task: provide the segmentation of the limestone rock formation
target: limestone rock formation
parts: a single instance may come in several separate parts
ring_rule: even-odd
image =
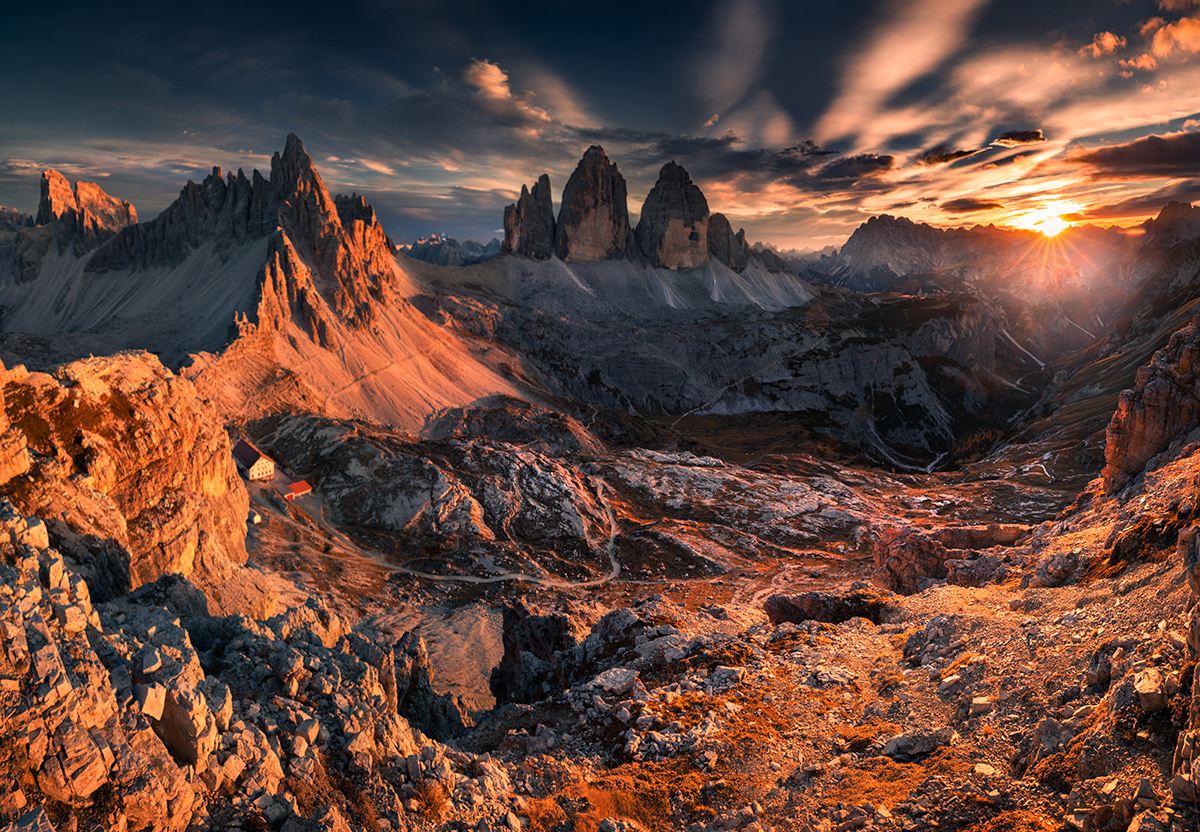
[[[8,374],[3,406],[13,429],[0,436],[0,454],[11,448],[5,468],[10,474],[23,466],[18,441],[7,441],[13,430],[24,436],[36,458],[31,476],[10,481],[1,490],[25,513],[47,517],[51,541],[80,564],[98,599],[110,597],[174,571],[210,583],[227,580],[246,559],[245,540],[248,497],[232,463],[229,441],[215,413],[197,400],[193,384],[169,372],[154,356],[144,353],[88,359],[64,366],[53,375],[23,373],[20,368]]]
[[[7,231],[14,232],[22,229],[35,227],[34,218],[18,210],[0,206],[0,231]]]
[[[590,262],[622,258],[630,244],[630,228],[628,216],[626,183],[616,164],[609,161],[602,147],[593,145],[587,150],[565,186],[555,232],[555,253],[564,262]]]
[[[709,260],[708,230],[709,222],[708,204],[700,188],[693,184],[685,169],[672,161],[662,167],[657,182],[646,197],[635,233],[638,245],[653,266],[674,269],[699,267]]]
[[[942,229],[923,223],[915,223],[904,217],[881,215],[869,219],[854,232],[841,250],[841,257],[860,272],[886,268],[895,275],[904,275],[916,271],[968,261],[987,256],[992,256],[1008,248],[1008,243],[988,235],[965,229]]]
[[[36,221],[37,225],[48,225],[57,221],[60,225],[58,232],[58,251],[62,253],[72,248],[76,256],[81,256],[91,251],[122,229],[137,223],[137,212],[130,202],[111,197],[96,184],[79,181],[74,186],[59,172],[51,169],[43,172],[41,180],[41,197]]]
[[[719,213],[710,214],[707,236],[708,249],[711,257],[721,262],[737,273],[743,272],[749,262],[744,240],[744,232],[736,236],[725,214]]]
[[[610,567],[604,546],[613,533],[612,519],[596,492],[597,484],[548,448],[546,454],[485,438],[464,437],[444,442],[418,442],[382,429],[351,429],[328,420],[309,417],[284,417],[274,423],[273,453],[295,469],[307,471],[327,502],[329,516],[336,522],[383,531],[390,537],[416,542],[437,539],[475,553],[487,552],[499,562],[545,559],[549,566],[569,552],[576,568],[601,573]]]
[[[407,248],[401,247],[400,251],[413,259],[442,266],[454,266],[471,265],[489,260],[502,253],[502,245],[499,239],[494,238],[485,244],[474,241],[461,241],[445,235],[434,234],[419,239]]]
[[[45,225],[60,218],[69,210],[78,210],[78,202],[69,181],[58,171],[50,169],[43,172],[41,179],[41,197],[36,221],[37,225]]]
[[[1192,322],[1174,334],[1164,348],[1156,352],[1150,362],[1138,369],[1134,388],[1123,391],[1106,431],[1105,465],[1102,474],[1106,489],[1111,493],[1117,491],[1143,470],[1152,457],[1163,451],[1176,439],[1200,424],[1200,318],[1193,318]]]
[[[524,184],[517,204],[506,206],[504,213],[505,239],[500,253],[517,255],[539,260],[547,260],[554,254],[555,227],[549,176],[543,173],[530,191]]]
[[[462,735],[473,723],[461,700],[449,693],[437,695],[432,685],[434,670],[431,665],[426,643],[418,634],[410,632],[404,635],[394,649],[394,665],[397,711],[428,735],[440,740],[447,740]]]
[[[1200,236],[1200,206],[1172,201],[1165,205],[1156,217],[1145,221],[1141,227],[1144,231],[1139,244],[1143,248],[1170,248],[1180,243],[1195,239]]]

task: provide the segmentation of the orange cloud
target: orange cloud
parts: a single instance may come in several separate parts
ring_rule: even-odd
[[[1106,55],[1126,46],[1126,39],[1106,31],[1095,35],[1092,43],[1079,50],[1080,56],[1090,54],[1096,58]]]
[[[1170,12],[1185,12],[1192,8],[1200,7],[1200,0],[1159,0],[1159,6],[1162,10]]]
[[[511,99],[512,95],[508,80],[508,75],[497,65],[485,60],[476,60],[463,70],[463,77],[466,82],[479,89],[484,96],[496,99]]]
[[[1123,59],[1119,62],[1121,66],[1131,70],[1135,69],[1146,70],[1152,70],[1158,67],[1158,61],[1149,53],[1145,53],[1138,57],[1133,59]]]
[[[838,95],[815,129],[817,140],[824,144],[857,134],[856,150],[877,145],[887,136],[886,125],[881,124],[880,117],[886,110],[886,102],[897,92],[934,71],[942,61],[956,52],[966,40],[973,22],[986,4],[985,0],[914,0],[914,2],[892,4],[893,13],[881,21],[867,41],[850,60],[841,78]]]
[[[1200,19],[1185,17],[1175,22],[1167,24],[1155,31],[1152,46],[1152,50],[1157,57],[1164,58],[1177,48],[1187,52],[1200,52]]]

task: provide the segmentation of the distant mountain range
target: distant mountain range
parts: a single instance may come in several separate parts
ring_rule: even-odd
[[[470,241],[459,241],[445,235],[434,234],[422,238],[407,246],[401,245],[397,247],[397,251],[420,261],[445,266],[456,266],[476,264],[496,257],[501,253],[501,240],[494,238],[486,244]]]

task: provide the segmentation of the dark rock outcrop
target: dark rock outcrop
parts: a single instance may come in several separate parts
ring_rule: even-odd
[[[662,167],[657,182],[646,197],[635,233],[639,247],[653,266],[674,269],[699,267],[709,260],[708,231],[709,209],[703,193],[692,181],[684,168],[672,161]]]
[[[426,438],[434,440],[457,438],[484,437],[524,447],[535,452],[553,455],[576,453],[602,453],[606,450],[603,442],[572,417],[513,398],[497,396],[463,408],[454,408],[439,416],[423,433]]]
[[[410,632],[403,636],[394,649],[397,711],[412,724],[436,739],[444,740],[460,736],[474,724],[461,700],[450,693],[436,694],[431,683],[432,671],[426,643],[418,634]]]
[[[586,633],[577,621],[561,613],[548,614],[519,600],[516,605],[504,607],[502,636],[504,653],[500,663],[492,672],[489,684],[499,706],[509,702],[535,702],[543,699],[556,682],[561,687],[563,669],[557,655],[578,646]]]
[[[616,164],[609,161],[602,147],[593,145],[586,152],[565,186],[555,233],[555,253],[564,262],[590,262],[622,258],[631,243],[627,204],[627,185]]]
[[[781,594],[770,596],[763,604],[764,609],[773,624],[777,625],[783,622],[799,623],[810,621],[835,624],[844,622],[856,617],[865,618],[876,624],[882,623],[889,597],[869,587],[860,587],[846,592],[809,592],[791,596]]]
[[[517,255],[539,260],[547,260],[554,254],[556,225],[553,211],[550,180],[547,174],[542,174],[531,190],[522,185],[521,195],[515,204],[506,206],[504,213],[505,238],[500,253]]]
[[[1121,393],[1117,407],[1106,429],[1105,465],[1101,474],[1108,493],[1116,492],[1143,470],[1151,458],[1163,451],[1176,439],[1200,424],[1200,317],[1195,319],[1173,335],[1165,348],[1156,352],[1150,362],[1138,369],[1134,388]]]
[[[17,231],[27,228],[33,228],[35,224],[33,217],[18,210],[0,206],[0,231]]]
[[[1200,206],[1172,201],[1163,207],[1157,217],[1145,221],[1141,227],[1145,232],[1140,241],[1141,248],[1170,248],[1180,243],[1200,237]]]
[[[707,241],[710,256],[738,273],[744,271],[748,263],[748,256],[744,241],[744,232],[734,233],[726,215],[719,213],[712,213],[709,218]]]
[[[750,257],[759,261],[762,266],[768,271],[774,273],[795,274],[794,269],[779,255],[773,250],[763,245],[759,241],[749,252]],[[739,230],[738,235],[740,240],[745,244],[745,230]]]

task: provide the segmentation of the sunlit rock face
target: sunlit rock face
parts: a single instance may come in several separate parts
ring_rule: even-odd
[[[707,243],[710,256],[724,264],[737,273],[744,271],[748,263],[748,255],[744,240],[744,233],[735,234],[726,216],[720,213],[712,213],[709,218],[707,233]]]
[[[88,359],[64,366],[53,375],[9,371],[4,396],[5,417],[13,427],[0,436],[6,474],[31,466],[8,436],[15,430],[34,453],[30,476],[12,479],[2,490],[22,513],[44,516],[54,545],[79,563],[97,598],[107,598],[172,572],[206,581],[223,581],[244,561],[248,496],[234,468],[228,439],[215,413],[197,400],[193,384],[171,373],[153,356],[143,353]]]
[[[538,260],[547,260],[554,254],[555,234],[555,220],[553,212],[550,181],[547,174],[542,174],[531,190],[522,184],[521,196],[515,204],[506,207],[504,213],[505,239],[500,253],[513,254]]]
[[[1121,488],[1142,471],[1152,458],[1166,449],[1175,440],[1200,424],[1200,400],[1197,396],[1200,381],[1200,319],[1194,318],[1192,322],[1172,336],[1167,346],[1155,353],[1150,363],[1138,369],[1134,388],[1121,393],[1117,409],[1109,423],[1106,433],[1105,465],[1102,474],[1106,488],[1111,493]]]
[[[41,179],[41,197],[36,221],[37,225],[47,225],[57,222],[59,226],[57,234],[58,250],[60,254],[72,249],[77,257],[92,250],[123,228],[137,223],[137,212],[131,203],[109,196],[96,183],[78,182],[74,186],[57,170],[45,170]]]
[[[630,244],[630,229],[627,206],[627,188],[625,180],[615,163],[610,162],[601,146],[592,146],[586,152],[565,186],[555,234],[555,253],[564,262],[590,262],[622,258]]]
[[[699,267],[709,259],[708,234],[709,207],[703,193],[691,180],[685,169],[672,161],[663,166],[657,181],[645,200],[635,234],[641,251],[655,267],[676,269]]]
[[[44,225],[58,219],[69,210],[78,208],[78,203],[68,180],[60,172],[53,170],[47,170],[42,173],[41,184],[41,196],[38,213],[36,219],[37,224]]]

